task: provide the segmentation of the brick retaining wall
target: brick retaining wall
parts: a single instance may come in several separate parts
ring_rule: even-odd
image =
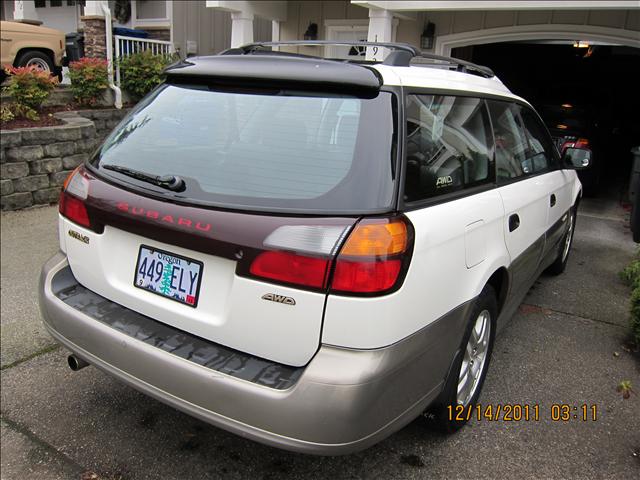
[[[75,112],[61,112],[54,115],[66,122],[62,126],[7,130],[0,130],[0,204],[2,210],[14,210],[57,202],[61,186],[70,171],[86,160],[89,156],[128,111],[112,109],[108,110],[86,110]]]

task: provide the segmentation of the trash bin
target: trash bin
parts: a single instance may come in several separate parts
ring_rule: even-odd
[[[113,27],[113,34],[116,35],[137,38],[149,38],[149,33],[143,30],[139,30],[121,27]]]
[[[77,32],[72,32],[65,35],[66,54],[67,64],[69,62],[76,61],[83,57],[84,57],[84,37],[83,33]]]
[[[633,155],[631,176],[629,190],[629,195],[632,205],[630,224],[633,235],[633,239],[636,243],[640,243],[640,146],[636,146],[631,149],[631,154]]]

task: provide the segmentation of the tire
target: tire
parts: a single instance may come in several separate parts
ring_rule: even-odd
[[[553,263],[547,268],[547,272],[552,275],[559,275],[564,272],[566,267],[573,240],[575,230],[577,207],[573,207],[569,210],[570,220],[568,229],[559,245],[557,257]]]
[[[461,343],[443,391],[437,404],[430,409],[431,413],[426,416],[432,419],[436,428],[445,433],[452,433],[463,427],[470,420],[466,415],[462,415],[462,419],[456,419],[456,407],[462,405],[465,409],[472,408],[477,404],[488,370],[495,338],[497,314],[497,301],[495,292],[491,285],[486,285],[476,300],[467,319],[467,326]],[[474,377],[468,376],[473,370],[468,367],[474,363],[482,362]],[[467,377],[471,383],[464,383],[463,370],[467,368]],[[467,385],[467,390],[463,389],[458,393],[460,385]],[[482,360],[478,355],[483,352]]]
[[[34,65],[42,70],[50,72],[54,75],[54,66],[50,56],[47,54],[40,51],[31,50],[23,53],[20,55],[16,62],[17,67],[22,67],[30,65]]]

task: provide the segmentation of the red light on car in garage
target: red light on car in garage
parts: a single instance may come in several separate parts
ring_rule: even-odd
[[[574,147],[577,148],[588,148],[590,144],[589,140],[585,138],[579,138],[575,143]]]

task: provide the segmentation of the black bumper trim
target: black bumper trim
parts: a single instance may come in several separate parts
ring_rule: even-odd
[[[86,288],[78,283],[69,266],[57,272],[52,281],[52,290],[55,296],[69,306],[98,321],[124,334],[194,363],[233,377],[278,390],[284,390],[293,386],[303,373],[305,367],[292,367],[249,355],[209,341],[159,322],[111,301]]]

